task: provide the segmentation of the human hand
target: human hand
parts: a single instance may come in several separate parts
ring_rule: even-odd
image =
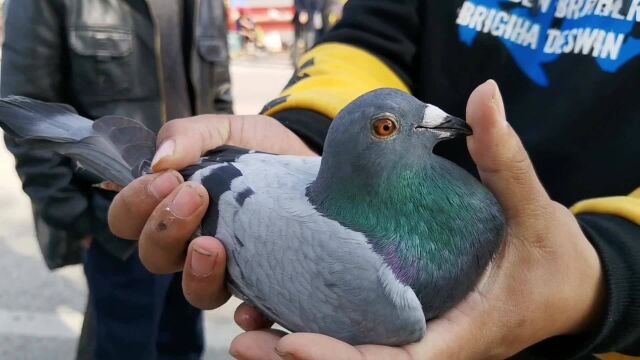
[[[428,323],[426,337],[418,343],[396,348],[370,345],[354,347],[324,335],[299,333],[288,335],[272,330],[250,331],[237,337],[231,345],[230,354],[243,360],[258,359],[316,360],[331,359],[500,359],[507,358],[534,344],[552,336],[578,333],[587,329],[599,314],[604,290],[599,258],[568,209],[550,199],[536,175],[529,158],[519,138],[507,122],[501,96],[495,82],[489,81],[476,89],[470,97],[467,108],[467,119],[475,134],[468,138],[468,148],[477,166],[483,182],[494,194],[504,209],[507,222],[507,236],[501,249],[473,292],[460,304],[442,316]],[[245,305],[238,309],[236,318],[245,330],[254,330],[264,321],[255,310]]]
[[[154,174],[140,177],[121,190],[115,198],[109,210],[109,224],[113,234],[126,239],[139,240],[139,254],[142,262],[152,273],[165,274],[183,270],[183,287],[187,300],[195,306],[205,310],[221,306],[229,297],[224,281],[226,262],[226,256],[222,244],[215,238],[202,236],[190,241],[200,224],[208,206],[209,197],[204,187],[198,183],[186,182],[177,171],[197,162],[203,153],[225,144],[267,152],[311,156],[316,155],[297,136],[274,119],[264,116],[227,116],[205,115],[191,118],[174,120],[163,126],[158,135],[158,149],[152,164]]]

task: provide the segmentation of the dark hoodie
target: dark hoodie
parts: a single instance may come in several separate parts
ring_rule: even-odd
[[[350,0],[345,8],[343,20],[313,49],[301,59],[300,68],[280,97],[267,105],[264,112],[275,117],[317,150],[321,152],[328,125],[343,106],[366,91],[381,87],[395,87],[409,91],[422,100],[434,104],[455,115],[464,115],[467,98],[475,87],[491,77],[501,86],[509,121],[521,138],[535,166],[540,179],[552,198],[573,210],[584,232],[599,254],[603,265],[607,294],[605,314],[589,333],[550,339],[525,352],[529,357],[566,359],[591,357],[594,353],[618,352],[640,356],[640,189],[640,145],[640,104],[637,87],[640,82],[640,2],[551,0],[452,0],[442,1],[398,0]],[[468,154],[464,141],[439,144],[437,151],[474,174],[476,169]]]

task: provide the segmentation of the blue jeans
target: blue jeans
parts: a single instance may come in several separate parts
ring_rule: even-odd
[[[204,341],[202,312],[188,304],[183,295],[181,284],[181,274],[157,276],[147,271],[140,262],[137,252],[124,261],[109,253],[95,240],[85,255],[84,268],[89,285],[90,302],[95,318],[95,344],[94,359],[200,359],[204,348]]]

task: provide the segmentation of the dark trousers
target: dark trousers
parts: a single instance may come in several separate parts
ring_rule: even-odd
[[[94,350],[94,359],[199,359],[203,352],[204,342],[202,312],[188,304],[183,295],[181,284],[181,274],[157,276],[149,273],[140,262],[137,252],[124,261],[110,254],[97,242],[93,242],[85,257],[84,267],[89,286],[90,297],[89,304],[93,314]]]

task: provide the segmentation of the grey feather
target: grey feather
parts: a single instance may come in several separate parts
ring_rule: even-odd
[[[399,345],[419,340],[424,334],[425,322],[420,303],[411,289],[399,283],[380,257],[374,252],[363,235],[345,228],[338,223],[324,217],[314,209],[305,196],[307,186],[315,179],[320,163],[320,159],[257,154],[249,154],[238,158],[234,165],[243,175],[232,180],[231,189],[220,196],[218,206],[220,212],[216,235],[227,248],[228,269],[234,292],[239,297],[246,300],[291,331],[307,331],[328,334],[353,344],[372,343],[390,345]],[[217,167],[200,169],[191,180],[202,181],[211,176],[215,176]],[[249,188],[254,193],[240,204],[235,199]]]
[[[149,170],[149,165],[155,151],[155,134],[134,120],[115,116],[109,116],[92,121],[81,116],[74,112],[67,106],[43,102],[22,97],[9,97],[0,100],[0,126],[10,135],[18,141],[40,149],[49,150],[73,158],[79,165],[102,178],[124,186]]]

